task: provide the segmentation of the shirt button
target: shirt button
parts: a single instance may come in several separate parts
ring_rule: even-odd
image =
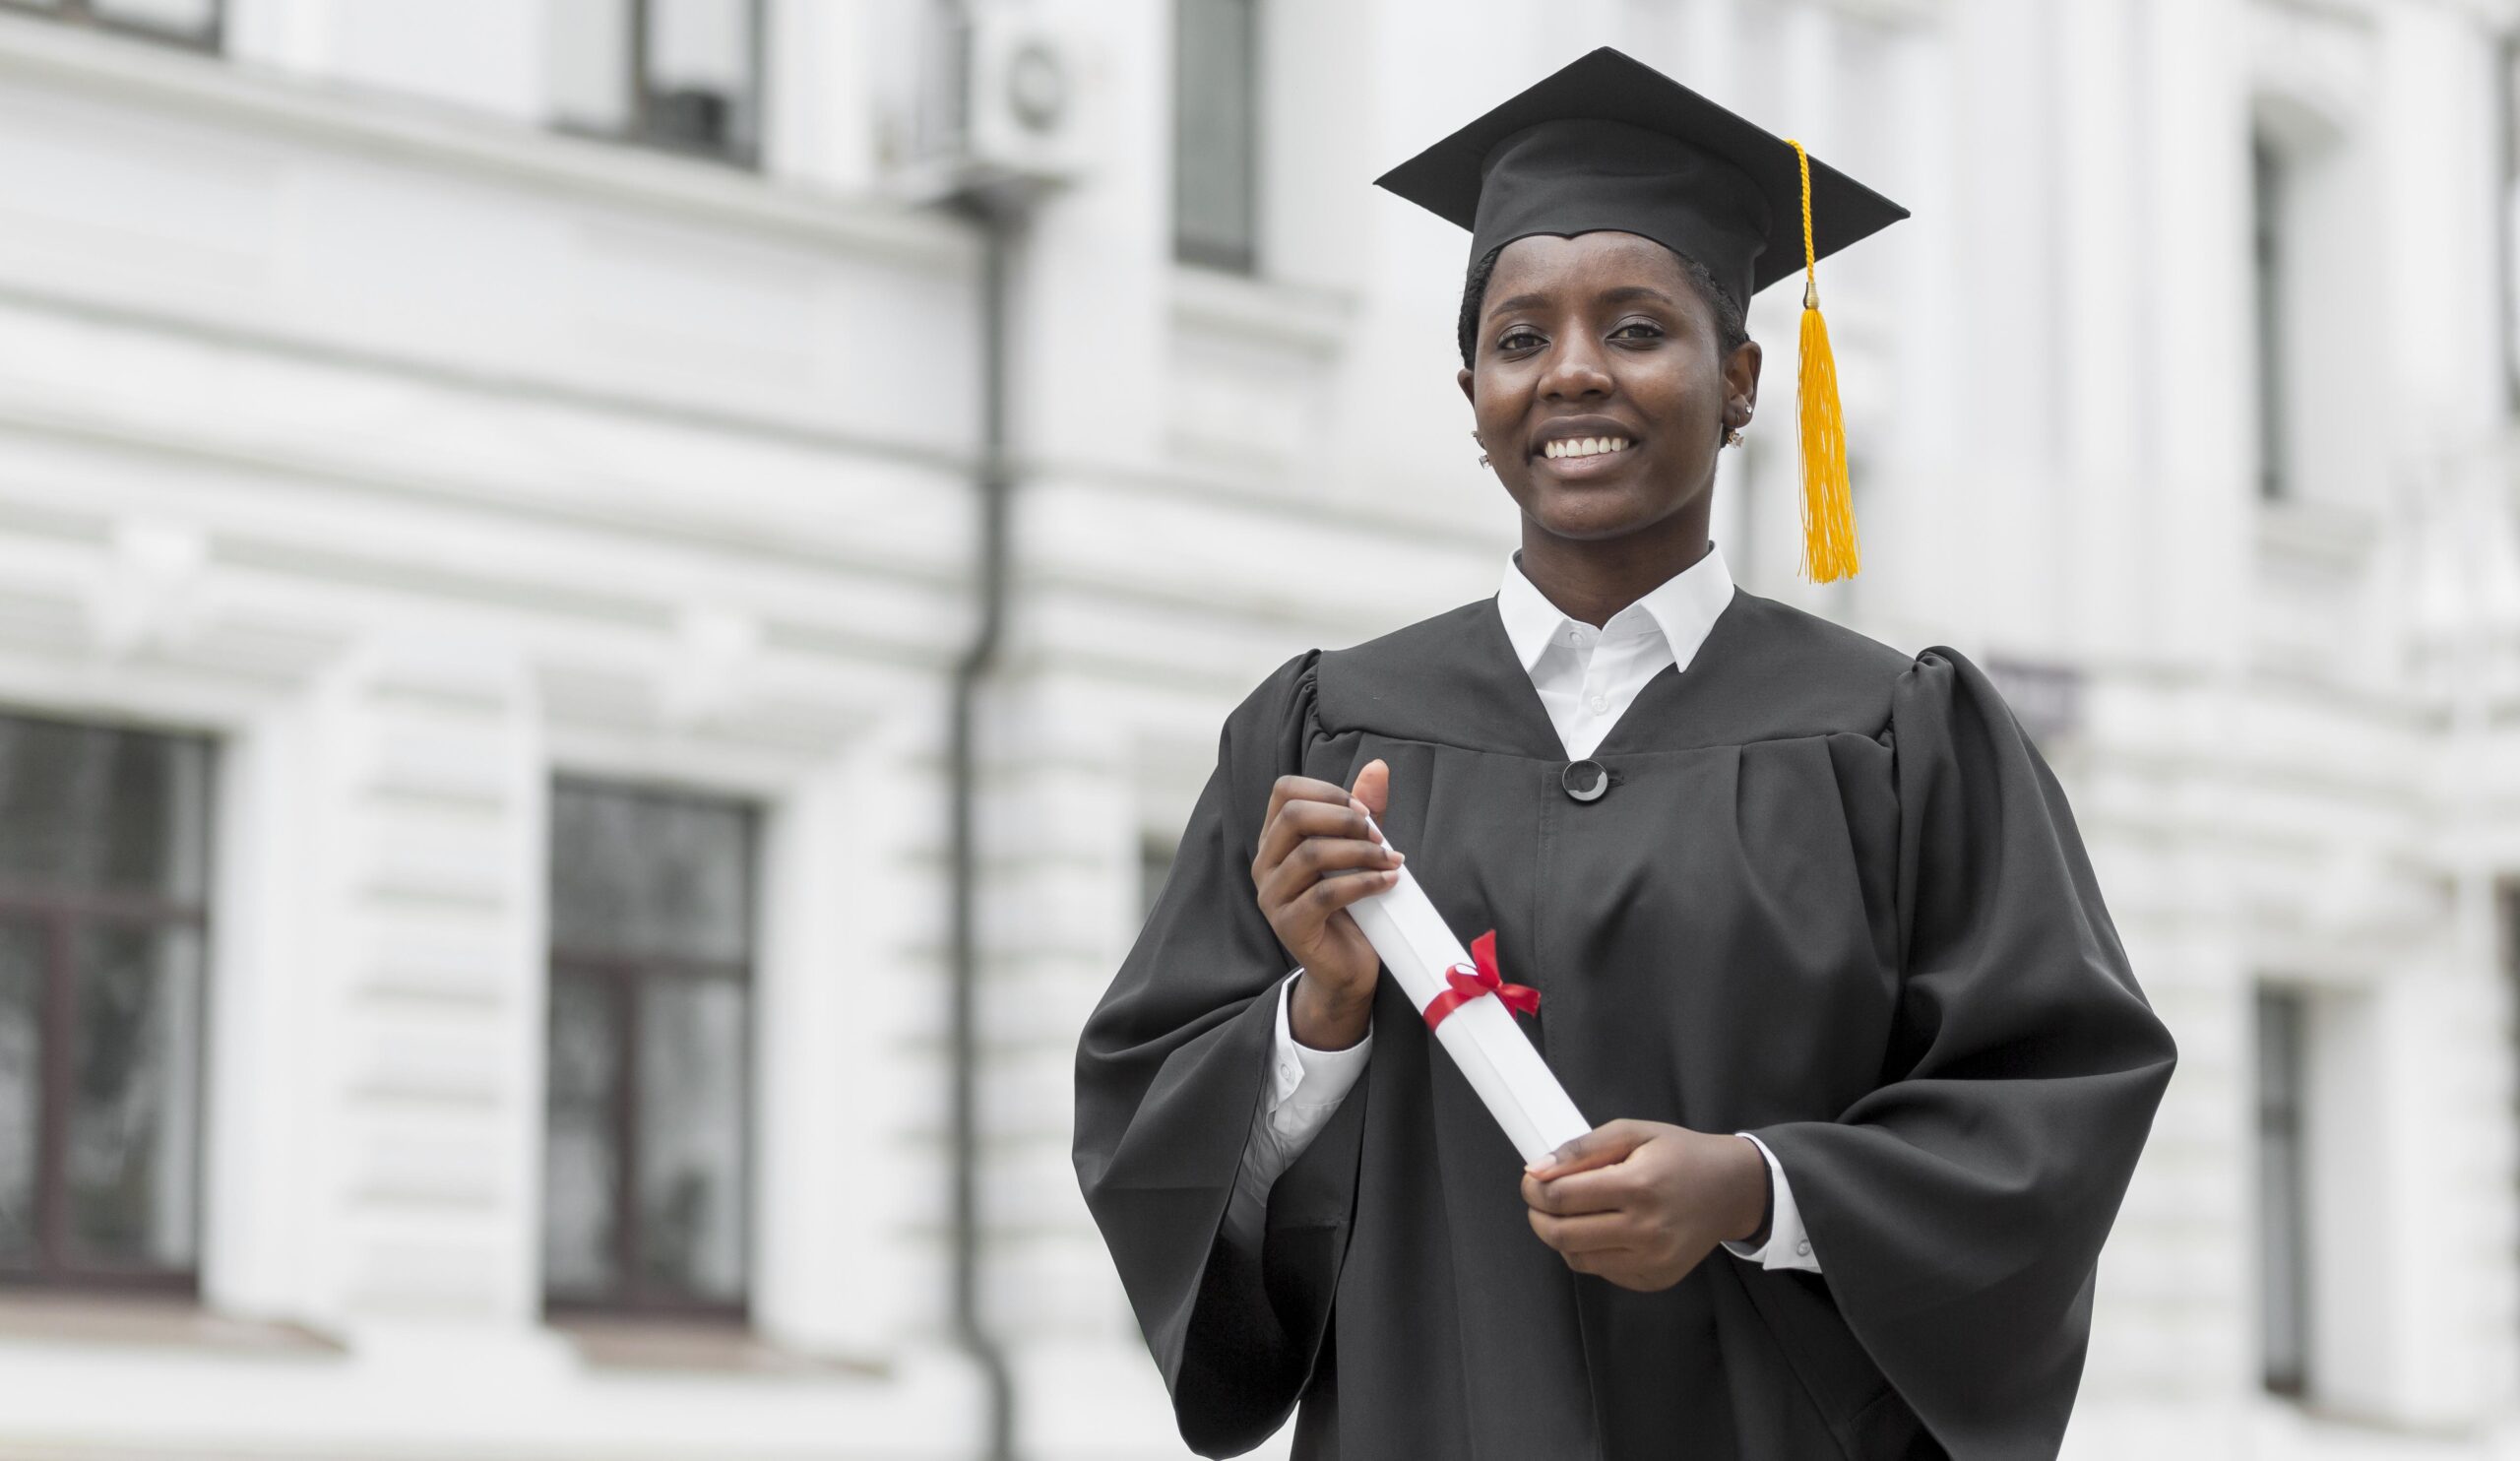
[[[1810,1241],[1806,1239],[1797,1241],[1796,1252],[1798,1256],[1809,1256],[1811,1249]]]
[[[1606,711],[1608,703],[1606,696],[1596,695],[1589,700],[1588,704],[1590,709],[1596,714],[1601,714]]]

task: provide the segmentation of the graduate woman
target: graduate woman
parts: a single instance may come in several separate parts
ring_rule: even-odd
[[[1081,1035],[1074,1162],[1193,1449],[1214,1457],[1250,1450],[1295,1411],[1297,1458],[1531,1461],[2048,1456],[2058,1448],[2082,1367],[2097,1260],[2174,1058],[2126,963],[2057,782],[1983,673],[1949,648],[1909,655],[1734,586],[1707,532],[1718,454],[1759,412],[1760,349],[1741,332],[1749,295],[1904,216],[1894,205],[1623,54],[1597,50],[1387,174],[1382,185],[1471,229],[1460,375],[1485,458],[1521,514],[1521,541],[1496,594],[1348,650],[1296,654],[1230,714],[1211,777],[1143,932]],[[1395,849],[1457,934],[1494,929],[1502,976],[1542,993],[1524,1029],[1596,1129],[1529,1171],[1344,909],[1392,883]],[[1800,419],[1813,577],[1855,567],[1824,331],[1806,308]]]

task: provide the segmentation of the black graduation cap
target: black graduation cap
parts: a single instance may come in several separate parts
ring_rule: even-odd
[[[1615,48],[1604,46],[1578,58],[1383,175],[1376,184],[1472,231],[1471,261],[1521,236],[1613,229],[1649,237],[1701,265],[1745,309],[1756,291],[1909,215],[1905,209],[1807,155],[1798,143],[1777,137]],[[1858,561],[1835,367],[1814,281],[1805,285],[1797,390],[1807,577],[1823,582],[1855,574]]]
[[[1801,243],[1801,158],[1794,146],[1614,47],[1603,46],[1561,68],[1378,178],[1376,184],[1472,231],[1473,262],[1497,246],[1532,233],[1570,234],[1608,227],[1649,237],[1705,266],[1745,309],[1751,293],[1909,215],[1905,209],[1814,159],[1809,163],[1812,251],[1807,262]]]

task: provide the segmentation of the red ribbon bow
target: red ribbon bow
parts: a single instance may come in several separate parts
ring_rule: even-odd
[[[1511,1010],[1536,1015],[1541,1001],[1541,992],[1534,987],[1503,982],[1495,956],[1495,932],[1491,929],[1476,937],[1471,946],[1476,968],[1455,964],[1445,972],[1450,988],[1440,993],[1425,1006],[1422,1017],[1431,1032],[1457,1008],[1483,995],[1494,994]]]

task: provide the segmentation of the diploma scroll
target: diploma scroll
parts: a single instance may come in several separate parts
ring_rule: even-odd
[[[1592,1129],[1499,997],[1469,998],[1438,1019],[1433,1033],[1527,1163],[1538,1161],[1567,1141]],[[1405,865],[1392,888],[1349,904],[1351,915],[1420,1014],[1451,989],[1446,971],[1473,967],[1472,956],[1442,919]]]

